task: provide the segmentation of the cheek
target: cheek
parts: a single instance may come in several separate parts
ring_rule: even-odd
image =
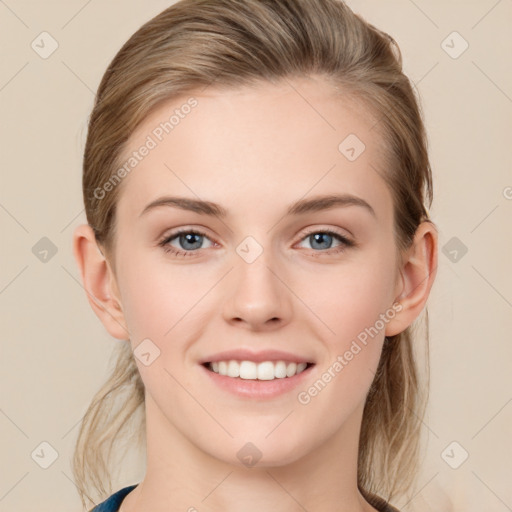
[[[156,402],[167,403],[173,407],[178,407],[180,394],[179,387],[169,374],[173,376],[184,385],[190,385],[187,369],[183,364],[189,339],[195,339],[199,335],[194,330],[201,322],[197,317],[201,311],[198,303],[211,285],[197,287],[199,280],[184,266],[174,270],[164,265],[157,267],[142,259],[135,258],[124,265],[124,277],[122,293],[124,315],[131,337],[131,343],[138,369],[147,391],[156,397],[160,397]],[[142,356],[149,352],[148,365]]]
[[[316,273],[314,280],[315,285],[311,287],[311,281],[302,283],[302,296],[306,297],[306,303],[317,317],[321,319],[326,328],[327,337],[336,349],[341,349],[353,339],[377,323],[377,328],[382,331],[382,338],[385,334],[379,319],[392,306],[395,281],[394,266],[393,258],[382,253],[373,255],[369,255],[352,261],[346,265],[342,265],[335,271],[331,269]]]
[[[153,255],[155,250],[142,249],[138,251],[125,252],[126,255],[119,264],[120,288],[125,318],[129,331],[132,335],[132,342],[136,345],[141,339],[154,337],[161,344],[172,337],[173,333],[177,331],[194,316],[195,307],[211,285],[207,276],[201,277],[198,273],[197,266],[184,264],[180,265],[166,264],[164,255],[156,261]]]
[[[373,380],[380,359],[384,337],[386,312],[391,320],[394,277],[392,260],[385,261],[382,257],[373,260],[371,264],[347,266],[346,271],[340,271],[335,277],[325,278],[324,286],[330,291],[321,300],[318,294],[313,295],[316,311],[330,330],[322,328],[324,345],[326,350],[326,358],[321,361],[317,374],[310,387],[301,390],[297,400],[304,405],[304,415],[307,411],[313,417],[326,418],[324,428],[334,433],[345,420],[363,403]]]

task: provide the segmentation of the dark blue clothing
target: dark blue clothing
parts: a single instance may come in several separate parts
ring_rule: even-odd
[[[121,503],[128,493],[134,489],[138,484],[136,484],[123,488],[112,495],[104,501],[97,505],[92,509],[88,512],[118,512]]]

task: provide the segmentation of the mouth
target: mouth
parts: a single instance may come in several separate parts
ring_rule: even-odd
[[[307,362],[299,362],[282,360],[276,361],[264,361],[258,362],[247,360],[232,360],[227,360],[201,363],[207,370],[218,375],[238,380],[268,381],[282,379],[289,379],[298,375],[312,367],[315,363]]]

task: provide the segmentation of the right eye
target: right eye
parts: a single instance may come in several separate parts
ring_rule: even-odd
[[[190,256],[201,248],[196,245],[202,245],[201,241],[205,238],[209,240],[205,233],[203,233],[194,229],[186,229],[181,229],[168,235],[157,244],[162,247],[166,253],[170,253],[180,257]],[[171,242],[176,239],[183,249],[174,247]],[[191,245],[194,247],[187,247],[187,245]]]

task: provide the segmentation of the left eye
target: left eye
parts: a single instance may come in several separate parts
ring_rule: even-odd
[[[335,248],[333,252],[338,252],[343,250],[347,247],[350,247],[354,245],[351,241],[344,236],[336,232],[328,230],[318,231],[314,231],[307,234],[302,240],[311,240],[312,246],[316,244],[322,246],[321,249],[331,249],[331,247],[325,247],[326,244],[329,245],[332,243],[332,239],[336,239],[340,242],[339,246]]]

